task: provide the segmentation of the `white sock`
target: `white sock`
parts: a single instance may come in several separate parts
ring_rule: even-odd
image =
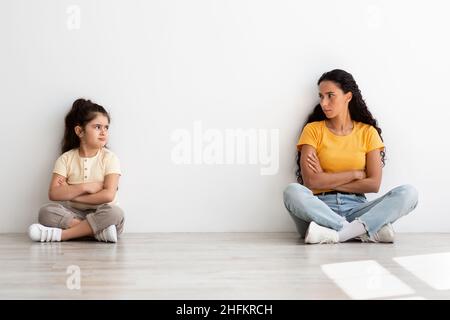
[[[366,233],[366,230],[364,226],[360,221],[356,220],[355,220],[350,223],[346,224],[344,224],[344,226],[338,233],[339,238],[339,242],[344,242],[350,239],[352,239]]]

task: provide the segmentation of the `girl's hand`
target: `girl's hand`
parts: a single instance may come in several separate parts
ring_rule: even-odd
[[[85,190],[87,193],[92,194],[96,193],[102,190],[103,190],[103,182],[89,182],[91,183],[86,183],[84,184]]]
[[[308,166],[312,169],[314,173],[319,173],[323,172],[323,169],[321,167],[319,159],[315,153],[310,153],[307,158],[308,164]]]
[[[59,178],[57,181],[58,185],[61,186],[66,186],[68,185],[66,181],[66,178]]]

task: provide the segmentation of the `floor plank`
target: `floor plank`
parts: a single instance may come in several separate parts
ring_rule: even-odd
[[[397,234],[396,244],[371,244],[355,242],[333,245],[304,245],[296,233],[152,233],[148,234],[124,234],[117,244],[109,244],[90,241],[74,241],[59,243],[33,243],[23,234],[0,234],[0,299],[274,299],[423,299],[450,299],[450,288],[435,289],[419,272],[421,261],[425,261],[429,255],[438,254],[437,259],[446,259],[445,253],[450,253],[450,234],[439,233]],[[66,281],[74,275],[67,272],[69,266],[76,266],[81,272],[80,289],[69,289]],[[409,256],[420,257],[414,260],[419,271],[407,270],[395,258]],[[428,266],[426,272],[443,272]],[[450,277],[449,273],[432,276]]]

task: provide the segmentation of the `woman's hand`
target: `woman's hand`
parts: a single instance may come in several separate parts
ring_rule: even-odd
[[[91,182],[89,183],[84,183],[84,187],[86,192],[90,194],[93,194],[98,192],[102,190],[103,190],[104,186],[103,182]]]
[[[319,173],[323,172],[323,168],[322,170],[319,159],[316,154],[315,152],[308,154],[307,158],[308,164],[308,166],[312,169],[314,173]]]
[[[355,179],[360,180],[365,179],[367,176],[365,171],[363,170],[356,170],[355,173]]]

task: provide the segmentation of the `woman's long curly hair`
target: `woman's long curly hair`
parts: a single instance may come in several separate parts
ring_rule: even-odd
[[[317,85],[324,81],[332,81],[342,89],[344,93],[352,92],[352,98],[349,103],[349,110],[351,119],[355,121],[364,123],[373,126],[377,131],[383,142],[383,139],[381,135],[382,131],[378,126],[377,121],[372,115],[367,106],[362,96],[361,92],[352,75],[344,70],[337,69],[324,73],[319,79]],[[319,103],[315,107],[312,113],[308,116],[307,120],[302,129],[310,122],[321,121],[327,119]],[[296,172],[297,180],[300,184],[304,184],[302,179],[300,163],[301,152],[298,150],[297,159],[298,170]],[[385,151],[381,151],[382,162],[384,168],[385,162]]]

